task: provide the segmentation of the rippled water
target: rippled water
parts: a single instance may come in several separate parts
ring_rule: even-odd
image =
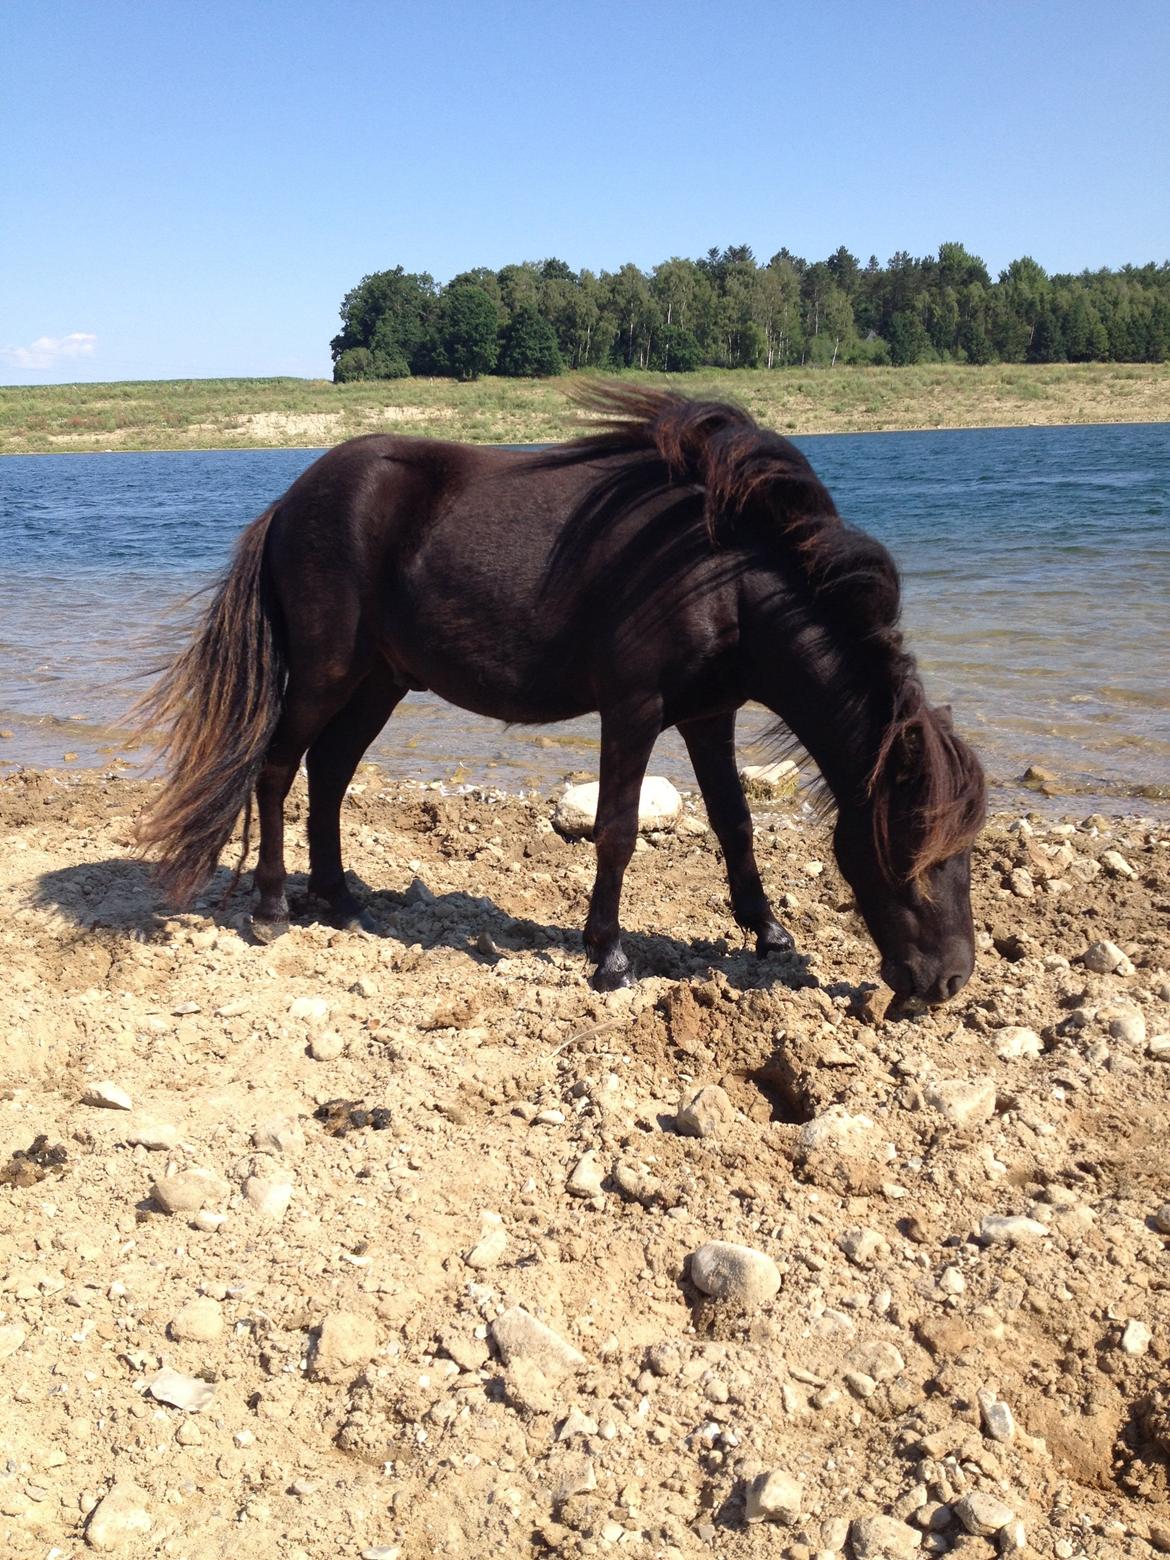
[[[882,538],[898,558],[906,581],[905,622],[933,698],[949,701],[998,782],[1008,784],[1029,762],[1050,766],[1095,799],[1127,797],[1170,783],[1170,631],[1170,425],[1136,425],[807,437],[799,441],[847,517]],[[0,731],[0,764],[108,763],[114,729],[148,667],[176,640],[165,614],[223,565],[235,534],[315,457],[312,451],[231,451],[13,457],[0,459]],[[464,779],[547,786],[568,770],[595,767],[596,722],[509,731],[415,694],[397,712],[371,754],[397,775]],[[681,742],[667,733],[652,767],[684,781],[691,777]],[[743,747],[766,721],[749,710],[740,718]]]

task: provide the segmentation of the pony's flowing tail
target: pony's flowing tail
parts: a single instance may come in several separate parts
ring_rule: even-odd
[[[135,708],[139,734],[157,742],[168,773],[163,790],[137,827],[137,839],[143,849],[158,851],[155,876],[169,900],[187,904],[212,873],[242,809],[250,806],[253,788],[280,714],[285,678],[285,664],[264,564],[265,543],[275,508],[271,508],[249,525],[192,641]]]

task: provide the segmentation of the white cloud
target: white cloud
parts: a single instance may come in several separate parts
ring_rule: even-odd
[[[51,369],[68,361],[93,357],[98,337],[94,333],[76,331],[59,338],[42,336],[27,346],[0,346],[0,362],[25,371]]]

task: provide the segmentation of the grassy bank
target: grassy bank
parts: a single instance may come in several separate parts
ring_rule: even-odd
[[[540,381],[487,378],[470,384],[416,379],[343,385],[288,378],[197,380],[0,388],[0,453],[243,447],[316,447],[369,431],[397,431],[483,442],[534,442],[563,438],[574,422],[568,378]],[[919,428],[1170,421],[1170,365],[1087,364],[805,369],[747,372],[707,371],[670,380],[658,374],[639,377],[677,385],[690,394],[712,394],[744,403],[764,424],[789,433],[876,431]]]

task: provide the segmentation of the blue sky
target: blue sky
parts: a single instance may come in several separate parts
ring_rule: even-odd
[[[445,280],[466,267],[556,256],[595,271],[745,242],[764,260],[782,246],[815,260],[844,244],[863,259],[961,240],[996,272],[1025,252],[1053,272],[1170,259],[1170,6],[1165,0],[872,3],[771,0],[580,0],[575,3],[323,0],[9,0],[0,18],[0,383],[229,375],[327,375],[340,298],[365,273],[401,264]]]

